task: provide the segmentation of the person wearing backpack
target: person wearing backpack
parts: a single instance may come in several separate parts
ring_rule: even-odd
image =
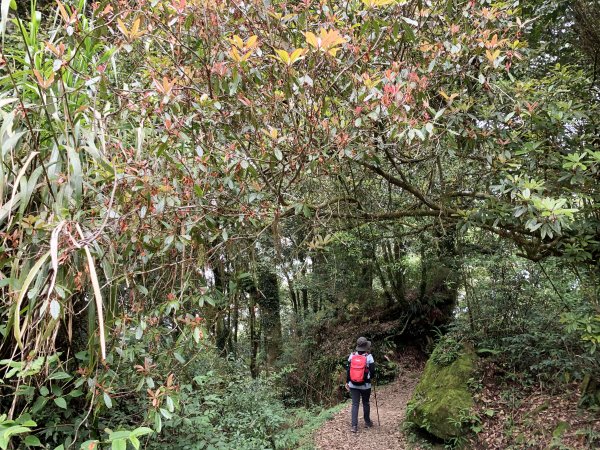
[[[356,351],[350,354],[348,360],[346,389],[350,391],[352,400],[351,419],[351,432],[356,433],[358,430],[358,413],[360,400],[362,399],[363,411],[365,426],[369,428],[374,425],[370,418],[370,405],[371,383],[374,379],[375,375],[375,364],[373,356],[370,354],[371,342],[364,337],[359,337],[357,341]]]

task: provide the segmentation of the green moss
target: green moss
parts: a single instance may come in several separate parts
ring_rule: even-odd
[[[473,373],[476,356],[471,349],[463,349],[458,358],[448,366],[438,366],[432,358],[427,362],[423,376],[418,384],[408,409],[408,420],[432,434],[442,439],[447,440],[464,434],[466,425],[468,425],[470,417],[469,413],[473,406],[473,400],[467,384]]]

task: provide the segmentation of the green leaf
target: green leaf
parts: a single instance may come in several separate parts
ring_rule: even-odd
[[[169,412],[174,412],[175,408],[174,403],[171,397],[167,395],[166,400],[166,405]]]
[[[140,443],[136,436],[130,436],[129,440],[135,449],[138,450],[140,446]]]
[[[277,148],[274,150],[274,154],[278,161],[281,161],[283,158],[283,154],[279,148]]]
[[[104,392],[103,395],[103,399],[105,404],[108,409],[112,408],[112,400],[108,393]]]
[[[120,439],[127,439],[131,436],[131,432],[126,430],[122,430],[120,431],[115,431],[110,433],[109,436],[109,440],[112,441]]]
[[[81,444],[80,449],[81,450],[95,450],[98,446],[99,441],[97,440],[88,440]]]
[[[81,390],[77,389],[72,391],[68,394],[71,398],[76,398],[82,396],[83,394],[83,392]]]
[[[54,403],[59,407],[63,409],[67,409],[67,405],[66,400],[62,397],[58,397],[54,399]]]
[[[36,277],[42,266],[50,255],[49,250],[40,258],[38,260],[31,269],[25,279],[14,307],[14,327],[13,332],[19,348],[23,349],[23,344],[21,338],[20,318],[21,310],[21,305],[30,285],[35,277]]]
[[[53,299],[50,304],[50,313],[53,319],[56,320],[58,319],[60,312],[60,303],[55,299]]]
[[[145,427],[139,427],[131,431],[131,436],[139,437],[142,436],[153,433],[153,431],[151,428]]]
[[[111,450],[126,450],[127,448],[127,441],[124,439],[118,439],[111,442]]]
[[[34,427],[37,425],[36,422],[28,418],[28,414],[25,414],[17,419],[16,422],[21,425],[27,427]]]
[[[72,379],[72,376],[67,373],[63,372],[55,372],[48,377],[49,380],[57,380]]]
[[[2,433],[0,435],[0,447],[2,450],[6,450],[10,441],[11,436],[19,434],[27,433],[31,431],[29,428],[18,425],[10,426],[8,428],[2,429]]]
[[[24,439],[24,443],[28,446],[42,446],[40,439],[33,435],[29,435]]]
[[[155,425],[155,429],[157,433],[160,433],[162,429],[162,420],[160,414],[155,414],[155,419],[154,417]]]

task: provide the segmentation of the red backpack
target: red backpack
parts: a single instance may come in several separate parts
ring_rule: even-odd
[[[352,355],[350,362],[350,381],[355,384],[364,384],[367,379],[367,375],[369,371],[367,360],[368,353],[361,355],[357,353]]]

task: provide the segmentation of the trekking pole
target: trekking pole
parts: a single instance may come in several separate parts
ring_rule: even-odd
[[[380,428],[380,421],[378,407],[376,391],[375,386],[375,382],[373,382],[373,390],[375,402],[377,414],[378,421],[378,425]]]

